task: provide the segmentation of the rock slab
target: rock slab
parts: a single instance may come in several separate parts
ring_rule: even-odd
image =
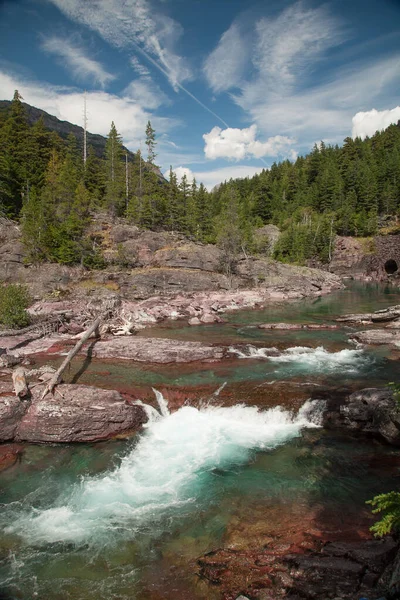
[[[94,347],[93,354],[98,358],[114,358],[162,364],[173,363],[187,363],[197,361],[212,361],[222,359],[225,355],[225,349],[222,347],[207,345],[200,342],[191,342],[158,338],[132,337],[118,337],[98,342]]]
[[[89,386],[64,384],[57,386],[54,396],[48,394],[42,401],[40,397],[42,392],[38,390],[33,390],[33,398],[31,403],[16,427],[15,436],[15,441],[64,443],[71,442],[90,442],[108,439],[120,434],[136,430],[147,420],[140,406],[129,404],[117,391],[100,389]]]

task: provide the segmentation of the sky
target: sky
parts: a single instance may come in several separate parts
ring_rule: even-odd
[[[400,120],[400,0],[334,0],[326,2],[305,0],[0,0],[0,99],[11,99],[16,88],[25,101],[71,123],[83,125],[84,91],[87,99],[88,131],[107,136],[113,120],[126,146],[135,153],[140,146],[145,154],[145,128],[149,119],[156,133],[156,162],[165,174],[171,166],[180,177],[185,173],[210,188],[230,178],[251,176],[277,161],[291,160],[310,151],[315,143],[341,144],[344,138],[370,135]]]

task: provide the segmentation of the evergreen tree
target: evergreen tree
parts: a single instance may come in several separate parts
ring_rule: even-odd
[[[156,143],[155,138],[155,131],[152,127],[149,120],[146,127],[146,141],[145,141],[147,148],[147,161],[154,166],[154,162],[157,155],[155,152]]]
[[[112,215],[123,215],[125,208],[124,194],[125,188],[125,183],[123,159],[123,149],[122,138],[118,133],[114,123],[112,121],[105,148],[105,154],[106,158],[105,163],[106,170],[105,193],[105,200],[106,206]]]

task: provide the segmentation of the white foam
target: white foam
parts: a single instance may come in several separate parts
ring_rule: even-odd
[[[356,372],[367,363],[369,359],[362,349],[344,349],[337,352],[328,352],[325,348],[321,346],[314,348],[302,346],[293,347],[280,352],[275,348],[257,348],[249,344],[245,349],[239,349],[233,347],[229,350],[240,358],[247,359],[266,359],[272,363],[279,364],[291,363],[306,367],[310,373],[317,372],[330,372],[344,369],[346,373],[351,373]]]
[[[280,353],[276,347],[264,348],[258,348],[252,345],[248,345],[244,349],[232,347],[229,348],[229,352],[236,355],[240,358],[244,359],[248,358],[261,359],[267,359]]]
[[[368,359],[362,350],[344,349],[337,352],[328,352],[325,348],[321,346],[314,348],[300,346],[287,349],[278,356],[268,359],[274,363],[297,363],[309,368],[310,372],[328,372],[339,371],[349,373],[355,373],[367,363]]]
[[[144,526],[153,526],[167,512],[195,500],[201,502],[206,473],[216,468],[223,468],[246,463],[252,450],[273,448],[300,434],[302,427],[316,427],[305,409],[295,416],[279,407],[263,411],[253,407],[238,405],[231,407],[205,407],[199,410],[186,406],[174,413],[149,423],[136,446],[117,469],[100,477],[88,477],[74,487],[58,506],[21,516],[7,530],[21,535],[36,543],[62,541],[72,541],[77,543],[101,536],[112,536],[115,531],[128,530],[134,532]]]

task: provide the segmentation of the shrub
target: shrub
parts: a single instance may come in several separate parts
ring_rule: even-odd
[[[28,290],[25,286],[20,285],[8,284],[0,287],[0,323],[9,327],[23,327],[29,325],[30,321],[30,316],[26,309],[29,305],[31,301]]]

